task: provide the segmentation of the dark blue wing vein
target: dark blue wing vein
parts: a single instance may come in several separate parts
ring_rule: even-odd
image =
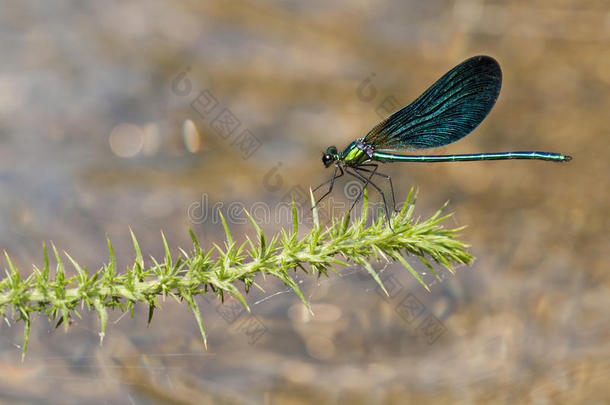
[[[404,150],[439,147],[456,141],[467,135],[478,126],[491,110],[500,92],[502,77],[501,69],[496,60],[488,56],[476,56],[466,60],[445,74],[413,102],[387,117],[375,126],[364,138],[365,143],[370,144],[377,150]]]

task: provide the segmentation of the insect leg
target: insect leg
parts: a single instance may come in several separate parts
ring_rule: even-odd
[[[324,185],[328,183],[330,183],[330,185],[328,191],[320,197],[314,205],[315,208],[328,194],[330,194],[333,188],[335,180],[340,177],[344,175],[344,172],[341,166],[337,165],[334,170],[333,175],[331,179],[321,184],[312,191],[314,192]],[[340,174],[336,175],[338,170],[340,171]]]
[[[378,172],[377,171],[378,165],[376,164],[363,164],[358,167],[355,169],[367,172],[372,173],[375,175],[382,177],[389,181],[390,186],[392,195],[393,207],[393,211],[397,212],[395,201],[395,194],[391,177],[388,175]],[[363,168],[363,166],[368,167],[374,167],[374,170]]]
[[[370,181],[375,171],[374,169],[370,177],[366,177],[360,173],[354,168],[352,173],[346,166],[346,172],[359,179],[364,183],[363,188],[361,192],[357,198],[353,203],[350,209],[350,213],[353,208],[355,204],[361,196],[365,187],[370,183],[379,192],[383,199],[386,216],[389,225],[391,229],[390,216],[386,199],[385,195],[381,189],[374,183]]]
[[[364,179],[360,174],[351,171],[346,168],[347,173],[363,183],[363,186],[359,193],[354,200],[349,210],[348,209],[348,214],[352,210],[357,202],[362,197],[364,190],[364,189],[368,183],[365,177]]]

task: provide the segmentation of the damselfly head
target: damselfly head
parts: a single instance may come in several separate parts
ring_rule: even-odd
[[[328,167],[338,158],[336,157],[338,152],[336,147],[334,146],[330,146],[322,156],[322,162],[324,163],[325,167]]]

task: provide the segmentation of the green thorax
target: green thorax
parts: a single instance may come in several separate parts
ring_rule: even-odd
[[[339,158],[344,164],[352,166],[358,165],[366,161],[371,159],[364,150],[360,148],[358,142],[361,140],[356,140],[349,145],[340,155]],[[360,141],[360,145],[362,144]]]

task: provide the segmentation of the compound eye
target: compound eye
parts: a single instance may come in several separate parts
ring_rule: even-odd
[[[327,167],[332,163],[332,156],[329,154],[327,153],[322,156],[322,160],[323,164]]]

